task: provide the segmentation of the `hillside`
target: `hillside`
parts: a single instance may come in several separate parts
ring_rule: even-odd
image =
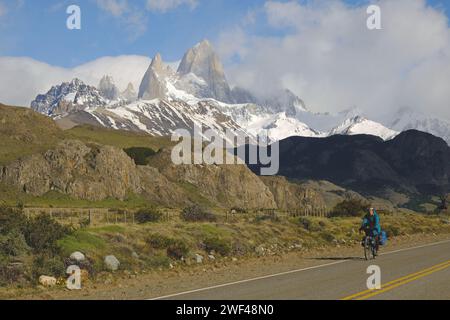
[[[396,191],[412,194],[439,194],[449,192],[450,184],[450,148],[444,140],[427,133],[414,130],[409,130],[400,134],[390,141],[384,141],[380,138],[366,135],[346,136],[339,135],[323,138],[291,137],[280,142],[280,166],[279,175],[298,180],[310,179],[315,180],[327,180],[344,187],[368,194],[384,196],[389,192]],[[258,165],[252,165],[252,170],[257,173],[260,171]]]
[[[53,120],[47,117],[26,108],[14,107],[6,106],[0,103],[0,165],[7,163],[19,157],[35,153],[44,151],[55,145],[57,142],[62,140],[64,134],[56,125]]]
[[[298,204],[294,199],[284,203],[286,199],[277,202],[268,186],[244,165],[186,165],[176,166],[171,163],[170,156],[172,143],[168,138],[151,136],[147,134],[109,129],[84,125],[64,131],[58,128],[51,119],[28,109],[1,106],[2,117],[8,125],[2,127],[3,142],[2,149],[3,160],[0,164],[0,199],[11,204],[23,203],[27,205],[47,206],[52,205],[66,206],[137,207],[151,204],[172,207],[182,207],[188,204],[201,204],[209,207],[278,208],[298,207],[309,203]],[[294,186],[290,187],[290,183],[283,179],[279,184],[284,188],[291,188],[300,194],[304,193],[303,189]]]

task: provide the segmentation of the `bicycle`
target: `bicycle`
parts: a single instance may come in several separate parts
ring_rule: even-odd
[[[377,253],[377,239],[368,232],[366,232],[366,235],[363,240],[362,244],[364,248],[364,255],[366,260],[369,260],[376,259]]]

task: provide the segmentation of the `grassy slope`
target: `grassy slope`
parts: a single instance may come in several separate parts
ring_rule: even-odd
[[[52,120],[29,109],[25,108],[11,107],[5,106],[0,104],[0,166],[8,163],[18,158],[47,150],[63,139],[64,134],[55,124]]]
[[[64,254],[67,255],[76,250],[81,250],[93,260],[95,264],[101,267],[101,258],[108,254],[114,253],[123,264],[124,269],[130,269],[135,270],[166,266],[177,261],[167,256],[165,245],[155,246],[149,239],[153,238],[178,240],[187,245],[193,263],[193,254],[198,253],[206,257],[209,252],[201,245],[208,239],[215,239],[214,243],[228,246],[230,250],[225,256],[249,256],[258,255],[256,248],[261,246],[265,248],[265,255],[279,254],[294,250],[309,250],[326,246],[347,245],[352,246],[359,243],[362,237],[357,231],[361,222],[361,218],[285,218],[278,220],[262,220],[251,216],[241,215],[228,222],[206,223],[187,223],[175,218],[168,222],[164,222],[141,225],[115,225],[77,230],[74,235],[67,237],[59,242]],[[404,235],[441,233],[446,234],[450,233],[450,225],[441,218],[434,216],[425,216],[414,214],[399,214],[397,215],[381,215],[382,225],[391,237]],[[132,252],[138,253],[139,259],[132,258]],[[216,249],[216,259],[220,259],[221,256]]]

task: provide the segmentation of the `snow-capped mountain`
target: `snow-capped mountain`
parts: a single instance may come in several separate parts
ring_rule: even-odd
[[[105,98],[109,100],[115,100],[119,99],[120,95],[120,91],[119,90],[115,84],[113,79],[111,76],[105,75],[100,81],[98,87],[98,89],[101,95]]]
[[[343,135],[352,135],[365,134],[378,136],[384,140],[389,140],[393,138],[400,133],[386,127],[379,123],[372,121],[360,116],[356,116],[346,120],[340,125],[333,129],[328,135],[334,135],[338,134]]]
[[[73,125],[88,123],[87,124],[99,125],[110,128],[132,131],[142,131],[157,136],[169,136],[179,129],[187,130],[192,136],[195,128],[204,130],[200,135],[206,138],[204,131],[211,128],[215,134],[228,141],[226,134],[227,130],[230,130],[236,134],[241,136],[248,137],[250,142],[256,142],[253,136],[240,126],[231,118],[225,115],[212,104],[205,101],[200,101],[195,104],[189,104],[180,100],[172,101],[157,99],[151,100],[141,100],[128,104],[123,105],[119,104],[81,110],[56,119],[57,122],[64,121],[66,124],[68,120]]]
[[[316,113],[309,111],[302,100],[289,90],[286,89],[271,97],[257,97],[243,87],[230,88],[220,61],[209,42],[205,40],[186,52],[175,72],[176,65],[165,63],[159,53],[155,55],[143,76],[137,93],[131,81],[122,94],[111,76],[103,76],[97,88],[86,85],[80,80],[75,79],[71,82],[52,87],[46,94],[38,96],[31,106],[37,111],[73,125],[85,123],[119,129],[142,131],[155,135],[170,135],[177,129],[186,129],[192,133],[194,126],[210,127],[224,135],[225,129],[232,129],[244,133],[253,140],[256,135],[265,135],[270,143],[292,136],[323,137],[336,134],[369,134],[378,136],[386,140],[391,139],[401,131],[412,128],[436,134],[450,141],[450,126],[447,122],[408,112],[404,110],[396,116],[392,122],[382,124],[366,118],[361,111],[355,108],[334,114],[324,113]]]
[[[389,119],[383,121],[386,125],[397,131],[403,131],[413,129],[426,132],[442,138],[450,145],[450,122],[443,119],[436,118],[414,110],[410,108],[405,107],[398,110],[393,116],[389,116]]]
[[[126,101],[133,102],[138,99],[138,95],[132,83],[130,82],[127,87],[121,94],[122,98]]]
[[[56,115],[61,115],[89,108],[104,107],[107,103],[107,101],[95,87],[86,85],[80,79],[74,79],[70,82],[65,82],[60,85],[53,86],[46,94],[38,95],[35,100],[31,102],[31,108],[38,112],[51,116]]]
[[[230,87],[226,79],[224,69],[222,64],[209,41],[204,40],[186,52],[178,68],[177,73],[180,79],[175,84],[178,89],[189,92],[200,98],[212,98],[227,103],[233,103],[234,101]],[[193,87],[197,90],[192,91]]]

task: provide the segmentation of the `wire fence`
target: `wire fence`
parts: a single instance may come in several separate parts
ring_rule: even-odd
[[[134,209],[88,208],[35,208],[25,207],[22,212],[29,218],[44,214],[48,215],[62,224],[71,225],[94,226],[116,224],[137,224],[136,213],[140,210]],[[249,217],[258,219],[268,218],[273,220],[286,218],[299,217],[303,216],[308,217],[329,217],[331,210],[324,207],[319,207],[315,208],[301,208],[288,210],[266,209],[259,209],[245,210],[239,213],[234,210],[228,210],[216,215],[219,219],[228,222],[241,218]],[[159,211],[162,213],[162,221],[172,221],[176,219],[180,216],[181,212],[176,210],[163,209]]]

